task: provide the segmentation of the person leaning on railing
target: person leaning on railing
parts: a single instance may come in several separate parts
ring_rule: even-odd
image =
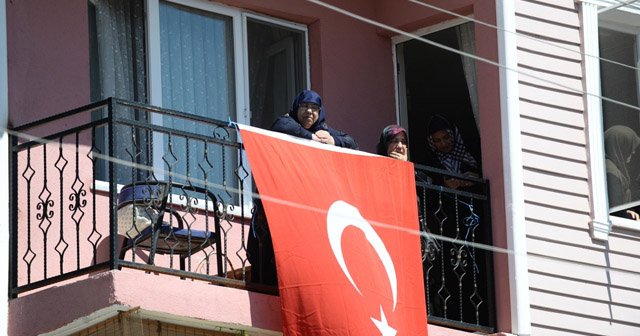
[[[480,177],[481,175],[478,162],[465,145],[461,134],[458,128],[441,115],[435,115],[430,120],[427,127],[427,139],[430,151],[427,165],[433,167],[443,169],[455,174],[471,177]],[[443,185],[448,188],[454,189],[467,188],[474,186],[474,182],[467,180],[444,176],[442,177],[434,177],[434,183]]]
[[[358,149],[358,145],[354,139],[346,133],[335,129],[326,124],[325,113],[320,95],[314,91],[310,90],[302,90],[295,99],[288,113],[276,119],[271,128],[274,131],[283,133],[319,142],[346,148]]]
[[[376,149],[377,154],[404,161],[408,161],[409,147],[407,131],[401,126],[393,124],[386,126],[382,131]],[[424,216],[422,211],[418,211],[418,228],[421,232],[421,250],[423,263],[426,261],[428,251],[439,251],[440,245],[433,237],[426,224]],[[430,183],[427,176],[423,177],[416,172],[416,178],[420,181]],[[420,194],[417,192],[417,206],[420,210]],[[424,278],[424,286],[429,286],[426,276]]]
[[[358,149],[357,143],[351,136],[344,132],[331,127],[326,123],[322,100],[319,94],[311,90],[304,90],[295,97],[289,112],[275,120],[271,128],[274,131],[330,145],[347,148]],[[267,221],[262,205],[259,200],[254,200],[256,205],[252,217],[247,249],[247,257],[252,266],[252,282],[277,286],[277,275],[272,242]]]

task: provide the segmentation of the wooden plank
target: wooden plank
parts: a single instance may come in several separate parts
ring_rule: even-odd
[[[538,2],[520,1],[515,1],[515,10],[517,14],[522,14],[530,16],[540,17],[550,21],[558,22],[578,28],[580,27],[580,19],[577,11],[573,8],[562,9],[549,6]],[[560,2],[555,0],[554,4],[555,6],[555,2]]]
[[[558,42],[556,41],[549,41],[526,35],[518,34],[516,37],[516,43],[518,48],[526,49],[546,54],[579,62],[581,62],[583,58],[581,54],[581,50],[579,45]]]
[[[547,187],[551,186],[555,189],[559,190],[583,195],[588,198],[589,194],[589,182],[585,179],[576,179],[535,171],[526,169],[523,171],[524,183],[530,185],[535,185]]]
[[[589,200],[587,196],[577,196],[560,192],[556,192],[552,191],[539,189],[535,187],[525,186],[524,189],[524,194],[525,202],[534,202],[540,204],[546,204],[550,206],[573,210],[588,213],[590,210]],[[554,187],[550,185],[549,187]]]
[[[529,68],[519,67],[519,78],[520,82],[547,88],[550,90],[563,91],[574,93],[583,92],[581,77],[575,78],[567,75],[572,71],[578,71],[575,76],[580,76],[581,68],[579,64],[577,64],[577,69],[569,70],[572,62],[568,62],[556,59],[555,63],[551,57],[549,62],[541,61],[535,65],[540,69],[547,68],[544,70],[559,71],[563,68],[561,63],[566,63],[566,72],[560,74],[556,73],[550,73]],[[535,57],[540,56],[541,55],[526,53]]]
[[[576,145],[559,142],[552,140],[529,135],[522,135],[522,145],[523,149],[528,149],[534,151],[539,151],[543,150],[545,153],[556,156],[563,157],[568,159],[581,161],[586,163],[587,157],[586,149],[584,145]]]
[[[548,258],[544,256],[532,255],[528,255],[528,266],[530,270],[543,274],[571,279],[578,281],[584,281],[584,279],[589,279],[589,282],[600,284],[611,284],[610,277],[603,265],[586,265],[570,260],[564,260],[564,254],[556,256],[548,256],[558,258]],[[528,239],[528,245],[538,243],[532,239]]]
[[[562,241],[569,241],[575,244],[587,246],[591,246],[593,243],[588,230],[588,222],[580,222],[581,227],[570,227],[555,225],[551,223],[544,223],[536,221],[528,220],[526,222],[526,227],[527,235],[531,237],[539,237],[543,239],[550,239]],[[525,217],[529,219],[528,213],[525,210]]]
[[[551,122],[568,126],[572,126],[575,128],[584,128],[585,124],[585,117],[582,113],[570,111],[541,104],[521,100],[519,103],[519,108],[521,115],[544,120]]]
[[[548,4],[548,5],[563,8],[569,10],[577,11],[578,9],[575,1],[573,0],[536,0],[536,2]],[[527,0],[525,0],[520,0],[516,2],[523,2]]]
[[[519,94],[522,99],[543,103],[561,108],[582,111],[584,110],[584,104],[583,93],[578,92],[570,94],[523,84],[519,85]]]
[[[567,127],[538,120],[534,120],[526,118],[521,118],[521,129],[523,133],[533,134],[556,139],[560,141],[572,143],[584,147],[586,143],[586,135],[584,130]],[[537,151],[545,151],[540,149]]]
[[[525,203],[525,217],[531,219],[553,223],[557,223],[577,229],[587,230],[589,221],[591,219],[588,213],[577,213],[572,211],[559,209],[555,208],[551,208],[541,205],[529,203]]]
[[[523,155],[523,166],[535,169],[556,173],[573,177],[586,179],[588,175],[587,166],[583,164],[537,154],[524,152]]]
[[[543,21],[533,19],[516,15],[515,18],[516,31],[522,33],[531,34],[534,36],[541,36],[558,41],[579,45],[581,43],[580,30],[576,27],[568,27]]]
[[[558,335],[640,335],[640,328],[636,321],[631,321],[633,324],[620,323],[613,315],[607,318],[597,319],[578,315],[581,311],[581,307],[577,306],[568,312],[557,312],[535,308],[531,309],[532,324],[536,325],[532,335],[552,335],[553,330],[557,328],[564,331]],[[569,332],[567,329],[574,330],[575,334]],[[537,293],[532,293],[532,296],[537,295]],[[602,314],[606,317],[606,311]],[[543,327],[548,325],[549,329]]]
[[[623,235],[617,234],[615,230],[614,230],[609,237],[609,247],[612,252],[623,253],[640,256],[640,231],[635,236],[631,235]],[[636,229],[640,230],[640,223],[639,222]]]
[[[582,67],[579,61],[568,60],[560,58],[528,51],[524,50],[518,50],[517,53],[518,61],[519,65],[524,65],[538,69],[557,73],[565,76],[582,77]],[[531,77],[524,75],[520,75],[520,80],[524,80],[531,79]],[[543,76],[533,73],[534,77],[541,77]],[[520,72],[525,69],[519,68]],[[581,88],[575,88],[573,89],[581,90]]]

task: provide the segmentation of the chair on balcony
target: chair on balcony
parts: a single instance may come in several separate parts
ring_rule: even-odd
[[[178,256],[180,261],[180,269],[185,271],[185,260],[194,254],[216,244],[220,226],[220,220],[216,210],[217,200],[215,196],[206,189],[198,187],[166,182],[138,182],[123,186],[118,195],[118,233],[125,237],[120,253],[120,259],[124,260],[127,251],[133,249],[149,251],[147,263],[153,266],[156,254]],[[193,207],[195,202],[202,202],[202,197],[208,204],[209,216],[213,215],[214,221],[214,228],[205,230],[192,229],[189,224],[185,229],[185,219],[195,220],[198,210]],[[217,253],[218,273],[222,273],[220,253]]]

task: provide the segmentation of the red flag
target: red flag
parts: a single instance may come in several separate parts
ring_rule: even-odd
[[[413,165],[407,162],[336,147],[242,125],[241,135],[257,187],[261,194],[273,241],[282,306],[284,335],[412,335],[427,335],[427,322],[419,237],[415,232],[419,229]]]

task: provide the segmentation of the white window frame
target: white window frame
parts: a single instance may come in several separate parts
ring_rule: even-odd
[[[305,51],[305,88],[310,88],[310,66],[308,28],[304,25],[246,11],[204,0],[163,0],[168,2],[230,17],[232,18],[234,61],[235,99],[236,109],[236,122],[249,125],[251,118],[249,86],[249,63],[247,29],[247,19],[250,18],[284,27],[302,31],[305,35],[304,47]],[[147,81],[149,104],[155,106],[162,106],[162,93],[160,31],[160,0],[145,0],[146,26]],[[250,216],[249,208],[253,207],[251,186],[253,182],[250,176],[245,182],[243,189],[245,216]],[[161,151],[163,140],[161,134],[154,134],[153,142],[160,145],[154,147],[154,151]],[[153,167],[163,167],[162,155],[154,153]],[[154,113],[150,122],[158,125],[162,124],[162,117]],[[96,190],[108,190],[108,182],[96,184]],[[240,216],[242,208],[238,207],[231,207],[233,216]],[[243,162],[248,166],[247,154],[243,154]]]
[[[587,128],[587,138],[589,157],[589,182],[591,197],[591,219],[589,226],[592,239],[608,241],[609,234],[614,226],[636,231],[640,231],[636,221],[624,218],[609,215],[609,205],[607,193],[604,142],[601,94],[599,49],[598,30],[600,26],[635,34],[640,38],[640,26],[636,23],[640,21],[640,2],[633,7],[623,6],[617,7],[621,2],[609,0],[575,0],[581,2],[581,13],[583,25],[583,40],[586,98],[586,107],[585,116]],[[602,14],[598,13],[603,9],[608,9]]]

